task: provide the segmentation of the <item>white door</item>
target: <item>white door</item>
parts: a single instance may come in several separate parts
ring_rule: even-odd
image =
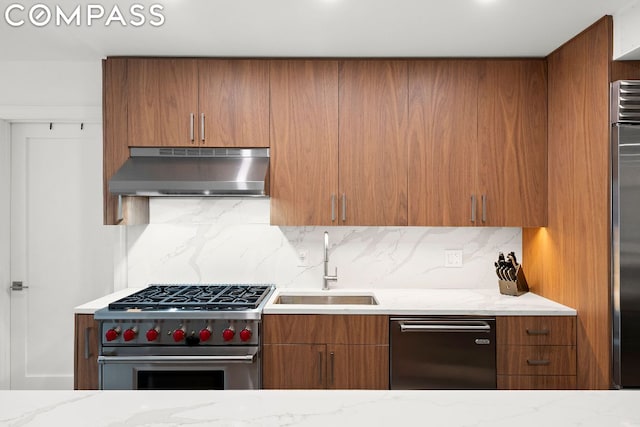
[[[73,307],[113,291],[114,241],[117,228],[102,226],[102,158],[101,125],[87,123],[82,130],[80,124],[54,124],[51,130],[49,124],[12,124],[11,130],[11,282],[22,282],[24,290],[11,290],[11,318],[10,385],[12,389],[73,389],[74,348],[73,344],[74,328]]]

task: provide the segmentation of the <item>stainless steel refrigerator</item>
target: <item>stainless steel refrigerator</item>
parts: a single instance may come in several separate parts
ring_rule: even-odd
[[[615,388],[629,388],[640,387],[640,80],[615,81],[611,87],[611,102],[612,206],[612,241],[611,265],[612,310],[613,380]]]

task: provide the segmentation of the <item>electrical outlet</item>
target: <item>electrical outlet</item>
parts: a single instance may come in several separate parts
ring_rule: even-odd
[[[463,250],[445,250],[445,260],[444,267],[463,267]]]
[[[307,249],[302,249],[298,251],[298,266],[301,267],[308,267],[309,265],[309,259],[308,261],[309,255],[309,250]]]

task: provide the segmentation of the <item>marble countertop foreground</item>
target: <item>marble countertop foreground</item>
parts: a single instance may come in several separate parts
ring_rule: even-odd
[[[464,426],[473,427],[580,426],[585,427],[640,426],[640,412],[637,407],[640,400],[640,391],[326,391],[259,391],[0,391],[0,426],[89,426],[93,427],[140,426],[324,426]]]

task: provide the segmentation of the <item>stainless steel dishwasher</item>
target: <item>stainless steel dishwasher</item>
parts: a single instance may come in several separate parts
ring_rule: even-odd
[[[459,316],[431,317],[391,317],[390,322],[390,388],[398,390],[423,389],[496,389],[496,381],[495,318],[463,317]]]

